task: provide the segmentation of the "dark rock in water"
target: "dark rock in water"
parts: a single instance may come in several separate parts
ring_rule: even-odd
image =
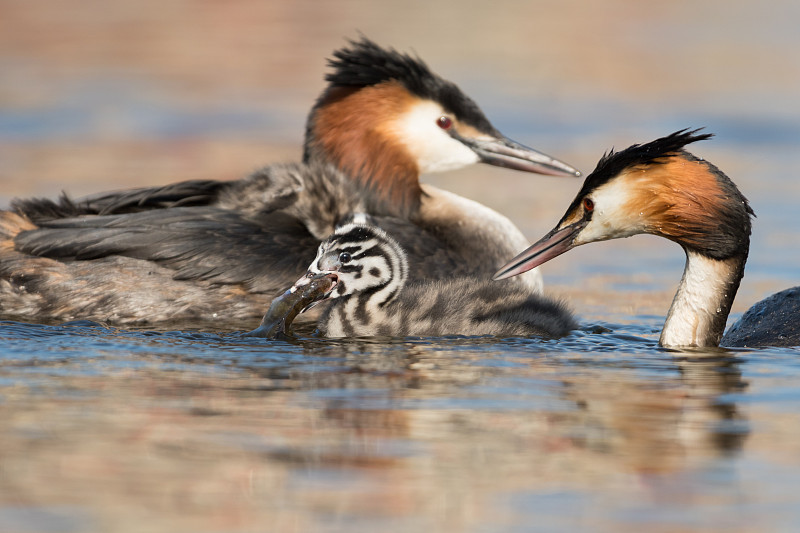
[[[333,279],[326,275],[309,278],[307,283],[300,285],[295,285],[273,300],[259,327],[245,335],[263,337],[272,339],[287,334],[290,326],[297,315],[306,308],[323,297],[330,290],[334,283]]]
[[[800,346],[800,323],[796,321],[796,317],[800,315],[800,286],[776,293],[755,304],[730,328],[721,341],[721,345],[731,347],[794,346]]]

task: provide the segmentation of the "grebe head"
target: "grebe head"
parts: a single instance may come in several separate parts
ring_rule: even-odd
[[[294,286],[302,286],[321,277],[327,277],[332,281],[332,285],[326,293],[314,303],[332,298],[339,298],[358,293],[366,293],[380,305],[384,305],[393,299],[405,283],[408,275],[407,256],[398,243],[381,229],[366,222],[368,217],[358,214],[349,222],[338,227],[334,233],[320,244],[316,257],[310,266],[306,275],[297,282]]]
[[[710,138],[712,134],[699,134],[697,130],[682,130],[644,145],[634,145],[620,152],[612,151],[602,157],[596,168],[586,179],[580,191],[557,226],[548,234],[508,263],[495,275],[495,279],[507,278],[529,270],[579,245],[645,233],[661,236],[679,243],[687,251],[716,260],[747,255],[753,212],[746,199],[732,182],[715,166],[683,150],[685,145]]]
[[[382,48],[365,37],[335,52],[328,64],[334,69],[325,77],[329,84],[312,109],[307,122],[304,161],[321,158],[334,164],[383,200],[399,206],[407,213],[417,208],[421,194],[418,179],[420,173],[445,171],[480,162],[526,171],[559,176],[580,176],[579,172],[569,165],[508,139],[495,129],[477,105],[454,84],[436,75],[421,60],[391,49]]]

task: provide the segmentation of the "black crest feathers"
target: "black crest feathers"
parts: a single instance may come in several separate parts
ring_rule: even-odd
[[[583,189],[588,191],[601,185],[617,175],[625,169],[633,166],[657,163],[659,159],[681,152],[686,145],[699,141],[710,139],[714,135],[710,133],[699,133],[702,128],[691,130],[687,128],[673,133],[669,135],[644,144],[635,144],[623,150],[618,152],[613,149],[602,156],[593,172],[585,180]]]
[[[411,93],[419,97],[437,101],[448,111],[454,113],[461,121],[468,123],[482,131],[493,134],[497,132],[474,101],[467,96],[454,84],[433,73],[420,58],[388,48],[383,48],[363,35],[359,41],[351,40],[347,46],[335,51],[327,63],[333,70],[327,74],[325,78],[332,88],[339,87],[365,87],[394,80],[401,84]]]
[[[436,77],[422,60],[389,48],[385,49],[363,36],[360,41],[349,41],[350,46],[336,50],[333,54],[333,58],[328,60],[328,66],[335,69],[324,77],[332,86],[345,87],[362,87],[372,85],[391,80],[396,80],[402,83],[411,91],[419,95],[424,94],[426,81]]]

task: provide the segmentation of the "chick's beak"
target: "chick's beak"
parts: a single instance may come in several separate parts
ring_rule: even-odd
[[[487,139],[479,139],[462,136],[455,132],[450,132],[454,137],[473,150],[483,162],[491,165],[547,175],[567,177],[580,177],[582,172],[563,162],[536,150],[516,142],[502,135]]]
[[[575,246],[574,239],[586,225],[588,221],[582,220],[562,228],[556,228],[518,255],[498,271],[492,279],[497,280],[505,279],[528,271],[566,252]]]

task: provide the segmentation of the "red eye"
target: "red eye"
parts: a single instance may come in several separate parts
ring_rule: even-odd
[[[437,125],[441,128],[445,130],[449,130],[452,126],[452,121],[449,117],[445,116],[440,116],[437,121]]]
[[[584,198],[583,203],[584,210],[587,212],[591,212],[594,208],[594,202],[589,198]]]

